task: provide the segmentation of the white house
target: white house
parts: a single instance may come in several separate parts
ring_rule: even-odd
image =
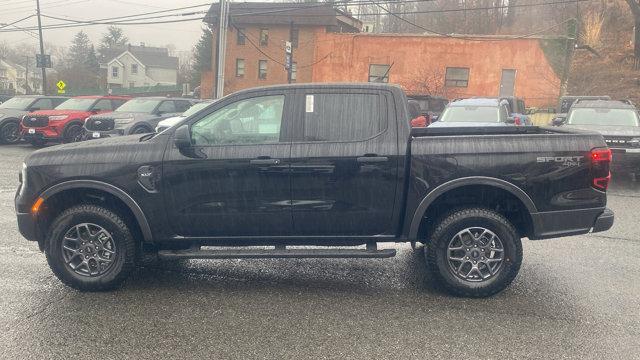
[[[28,89],[25,85],[26,75],[25,67],[19,64],[14,63],[6,59],[0,59],[0,93],[10,95],[32,93],[34,88],[38,92],[41,87],[42,79],[41,81],[40,69],[30,68],[28,75]]]
[[[121,87],[126,88],[141,87],[159,85],[176,85],[178,72],[178,58],[169,56],[168,49],[164,48],[128,45],[126,48],[111,52],[111,54],[101,60],[101,68],[106,70],[106,79],[109,88],[116,88]]]

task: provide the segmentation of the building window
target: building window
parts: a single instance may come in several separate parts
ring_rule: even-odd
[[[261,29],[260,32],[260,46],[268,46],[268,29]]]
[[[236,59],[236,77],[244,77],[245,71],[245,60],[243,59]]]
[[[112,76],[113,78],[117,78],[118,76],[119,71],[118,67],[112,67]]]
[[[297,76],[297,63],[295,62],[293,62],[291,66],[291,80],[292,82],[296,82]]]
[[[445,82],[445,86],[450,87],[468,87],[469,75],[469,68],[465,68],[447,67],[446,69]]]
[[[290,34],[291,38],[292,47],[294,48],[298,48],[299,44],[299,29],[292,29]]]
[[[388,83],[389,81],[389,77],[390,65],[382,64],[370,64],[369,69],[369,82]]]
[[[131,67],[131,74],[137,74],[138,72],[138,64],[132,64]]]
[[[237,45],[245,45],[246,36],[245,35],[244,30],[245,32],[245,28],[237,28]]]
[[[259,60],[258,67],[258,78],[261,79],[266,79],[267,77],[267,60]]]

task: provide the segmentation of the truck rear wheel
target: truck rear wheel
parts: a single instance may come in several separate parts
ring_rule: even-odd
[[[115,213],[100,206],[87,204],[73,207],[65,211],[54,220],[50,228],[50,234],[45,249],[46,256],[50,267],[56,276],[66,285],[81,291],[101,291],[114,289],[126,279],[134,265],[135,253],[135,244],[130,231],[122,218]]]
[[[503,216],[491,210],[480,208],[469,208],[453,212],[446,216],[437,224],[429,242],[425,249],[427,264],[431,272],[447,291],[455,295],[467,297],[487,297],[495,294],[505,289],[515,278],[519,270],[522,260],[522,250],[521,239],[512,224]]]

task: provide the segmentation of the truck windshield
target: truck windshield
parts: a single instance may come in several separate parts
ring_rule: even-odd
[[[54,108],[57,110],[71,110],[86,111],[90,110],[92,106],[97,100],[93,98],[73,98],[66,101]]]
[[[495,123],[500,122],[500,113],[498,107],[478,106],[454,106],[446,109],[441,117],[440,121],[445,122],[484,122]]]
[[[0,108],[8,109],[23,110],[27,110],[27,109],[33,102],[35,98],[31,97],[14,97],[1,104],[0,103]]]
[[[117,109],[117,112],[126,112],[147,113],[151,113],[157,106],[160,102],[160,100],[140,99],[133,99],[128,101],[122,105]]]
[[[581,108],[572,110],[568,119],[567,124],[578,125],[591,125],[614,126],[639,126],[639,122],[637,113],[631,109],[608,109]]]

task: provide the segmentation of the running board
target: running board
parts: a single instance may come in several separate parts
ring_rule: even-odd
[[[249,249],[245,250],[233,249],[211,250],[203,250],[199,248],[193,248],[185,250],[160,250],[157,256],[161,259],[255,259],[278,258],[388,258],[396,256],[396,249],[385,249],[381,250],[369,249],[288,249],[279,247],[275,249]]]

